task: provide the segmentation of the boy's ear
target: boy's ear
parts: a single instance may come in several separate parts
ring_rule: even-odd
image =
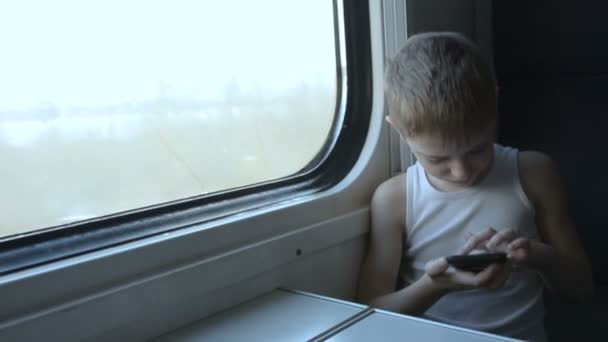
[[[405,139],[405,136],[402,134],[398,124],[388,115],[386,116],[385,117],[385,121],[388,123],[390,127],[396,131],[400,136],[403,141],[407,141]]]
[[[389,115],[385,116],[385,121],[387,122],[392,126],[390,117],[388,116]]]
[[[389,115],[385,116],[385,121],[388,123],[391,128],[392,129],[399,133],[399,129],[398,131],[396,124],[394,123]]]
[[[385,120],[389,125],[390,127],[400,134],[401,134],[401,130],[399,129],[399,125],[398,123],[394,121],[394,119],[389,116],[391,115],[387,115],[386,117],[385,115]]]
[[[385,121],[394,129],[398,131],[396,126],[395,123],[394,123],[389,115],[388,115],[386,116],[385,117]]]

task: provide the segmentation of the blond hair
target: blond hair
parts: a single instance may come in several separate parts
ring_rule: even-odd
[[[497,120],[497,105],[496,82],[491,68],[475,45],[459,33],[435,32],[415,35],[409,38],[395,57],[388,62],[385,74],[386,97],[390,115],[395,116],[401,121],[407,130],[406,134],[410,137],[425,133],[438,133],[449,141],[461,141],[469,139],[487,129]]]

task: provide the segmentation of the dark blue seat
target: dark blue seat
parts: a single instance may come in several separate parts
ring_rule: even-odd
[[[603,18],[608,9],[608,3],[599,1],[515,1],[497,0],[494,5],[494,40],[495,62],[500,87],[499,108],[501,116],[500,142],[524,149],[536,149],[549,153],[558,164],[564,181],[571,213],[578,227],[578,231],[592,262],[596,283],[608,285],[608,196],[608,106],[608,22]]]
[[[579,235],[591,260],[596,286],[594,302],[589,305],[578,305],[547,296],[547,331],[550,341],[594,341],[605,340],[604,320],[608,313],[608,193],[608,44],[608,22],[604,17],[608,10],[608,2],[588,0],[538,0],[534,1],[514,0],[495,0],[493,11],[495,64],[500,89],[499,104],[501,119],[499,142],[523,149],[537,149],[548,153],[558,164],[563,178],[571,214],[577,226]]]

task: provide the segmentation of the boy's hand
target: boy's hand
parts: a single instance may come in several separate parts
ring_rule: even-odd
[[[507,257],[512,264],[516,267],[527,266],[529,262],[531,244],[529,239],[524,237],[518,237],[515,231],[511,229],[506,229],[498,232],[492,228],[490,228],[479,235],[475,235],[471,238],[475,241],[473,249],[483,249],[492,252],[498,251],[507,253]]]
[[[501,265],[495,264],[490,265],[480,272],[476,273],[465,271],[457,270],[449,266],[445,258],[438,258],[427,263],[425,267],[426,274],[433,286],[449,291],[458,290],[465,290],[478,288],[493,289],[501,287],[507,279],[510,273],[510,264]]]
[[[509,276],[511,270],[511,266],[509,262],[503,265],[495,264],[490,265],[480,272],[476,273],[458,270],[450,267],[445,258],[440,258],[431,261],[425,265],[425,269],[426,273],[434,285],[447,290],[462,290],[478,288],[496,289],[503,285]],[[472,251],[478,249],[486,249],[486,244],[494,238],[497,234],[496,230],[491,228],[481,233],[470,236],[464,246],[459,250],[458,254],[468,254]]]

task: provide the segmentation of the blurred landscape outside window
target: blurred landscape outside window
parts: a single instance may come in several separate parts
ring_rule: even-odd
[[[0,211],[4,214],[0,226],[0,237],[7,236],[191,197],[282,178],[297,173],[315,157],[329,136],[336,105],[337,83],[333,8],[330,0],[293,1],[277,0],[252,1],[148,0],[21,0],[0,3],[0,40],[3,46],[0,62]]]

